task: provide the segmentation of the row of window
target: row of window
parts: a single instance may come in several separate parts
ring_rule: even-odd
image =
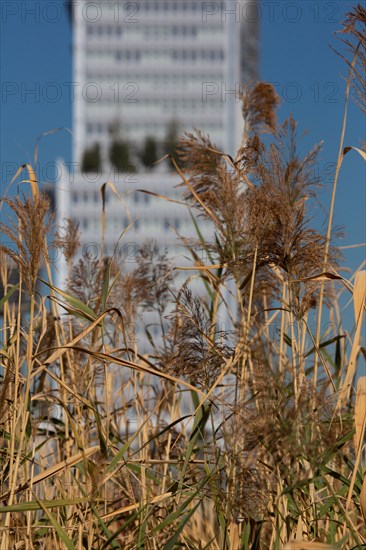
[[[156,136],[157,139],[164,139],[164,132],[161,124],[155,123],[141,125],[125,124],[123,126],[124,135],[128,135],[129,139],[143,140],[146,134]],[[224,129],[222,124],[205,124],[204,126],[200,124],[200,129],[212,136],[215,135],[215,139],[218,140],[217,136],[221,136]],[[90,142],[100,139],[101,141],[108,140],[110,134],[106,127],[105,132],[89,131],[87,134]],[[192,122],[190,126],[188,124],[187,129],[190,130],[194,128],[194,123]]]
[[[145,121],[131,123],[125,122],[123,124],[123,132],[129,134],[132,132],[134,133],[138,130],[143,130],[148,133],[160,134],[162,129],[162,122],[143,120]],[[88,122],[86,125],[86,131],[88,135],[97,134],[104,135],[106,136],[110,134],[110,124],[108,123],[98,122],[94,123]],[[207,123],[199,125],[203,127],[204,131],[211,132],[223,130],[223,124],[219,122],[215,123]],[[188,125],[189,126],[193,124],[192,119]]]
[[[76,191],[72,193],[72,201],[75,203],[81,202],[84,203],[94,202],[96,204],[100,203],[101,199],[101,195],[100,192],[96,191],[92,192],[85,191],[81,192],[76,192]],[[110,195],[107,192],[105,195],[105,202],[109,202]]]
[[[110,36],[114,34],[118,36],[122,35],[123,31],[122,27],[117,25],[99,25],[101,24],[95,25],[89,24],[87,27],[87,34],[88,36],[97,35],[101,36],[106,35]]]
[[[141,229],[142,225],[148,228],[152,225],[157,229],[160,227],[167,231],[173,227],[178,231],[182,225],[191,225],[191,220],[182,220],[178,218],[171,219],[163,218],[144,219],[142,223],[141,217],[133,220],[133,228],[137,230]],[[106,222],[106,227],[110,229],[112,228],[121,230],[122,231],[124,227],[128,227],[131,223],[128,218],[114,217],[107,217]],[[100,229],[100,223],[101,225],[100,218],[84,217],[80,220],[80,227],[85,230],[91,229],[97,231]]]
[[[146,47],[145,48],[127,49],[126,47],[122,49],[102,48],[87,48],[86,53],[89,58],[93,57],[98,58],[102,57],[106,59],[129,60],[138,60],[143,57],[147,57],[157,59],[164,57],[170,57],[174,59],[209,59],[213,60],[218,59],[224,59],[224,51],[220,48],[211,49],[207,47],[203,49],[196,48],[190,49],[178,48],[180,49],[175,49],[167,48],[164,44],[164,47],[154,49]]]
[[[209,60],[224,60],[224,52],[221,48],[220,50],[173,50],[172,55],[173,60],[194,60],[198,59]]]
[[[89,192],[87,191],[79,191],[81,192],[74,191],[72,195],[72,201],[75,203],[82,202],[80,203],[87,204],[92,203],[97,204],[101,202],[101,196],[100,192],[96,191]],[[151,201],[151,196],[145,193],[136,191],[130,196],[135,204],[147,204]],[[172,199],[173,195],[176,199],[181,199],[181,194],[176,192],[172,192],[168,194]],[[105,198],[106,202],[109,202],[111,195],[108,193],[106,193]]]
[[[203,3],[199,1],[170,0],[152,1],[151,0],[139,1],[134,0],[125,4],[120,3],[121,9],[123,6],[123,11],[126,18],[126,22],[130,19],[131,23],[136,16],[137,16],[139,12],[158,12],[156,11],[170,12],[183,11],[202,12]],[[110,7],[111,13],[117,13],[116,4],[118,3],[114,1]]]
[[[98,191],[90,192],[87,191],[79,192],[74,191],[72,195],[72,199],[74,203],[82,202],[84,204],[92,203],[96,204],[100,203],[101,199],[101,195]],[[134,203],[144,203],[146,204],[150,202],[150,195],[138,192],[134,192],[133,195],[133,199]],[[106,202],[109,202],[110,196],[107,192],[105,198]]]
[[[154,37],[162,36],[166,37],[171,36],[175,37],[180,36],[197,36],[197,32],[198,30],[196,26],[188,26],[182,25],[178,26],[174,25],[173,26],[155,27],[147,27],[144,33],[146,37],[156,36]]]
[[[221,107],[224,107],[224,103],[217,92],[214,96],[208,96],[207,98],[202,94],[194,99],[187,100],[183,98],[178,98],[173,100],[161,99],[158,98],[154,99],[140,99],[135,102],[124,101],[122,97],[119,100],[111,95],[102,98],[99,103],[98,109],[104,105],[123,103],[128,104],[139,105],[137,108],[139,113],[148,108],[147,114],[151,112],[150,108],[163,110],[165,112],[166,110],[181,111],[193,111],[202,112],[206,112],[210,109],[220,110]],[[131,105],[129,107],[131,110]]]
[[[171,59],[175,61],[189,61],[206,60],[215,61],[219,60],[222,61],[226,58],[223,50],[200,51],[192,50],[173,50],[170,54]],[[143,56],[141,51],[134,50],[121,50],[116,52],[115,57],[116,61],[140,61]],[[147,57],[158,57],[163,52],[155,52],[151,51],[145,53]]]
[[[164,1],[152,1],[148,0],[144,2],[132,2],[137,10],[152,11],[166,11],[164,12],[173,11],[187,11],[202,12],[202,2],[196,1],[180,1],[176,0]]]
[[[197,26],[187,25],[174,25],[172,26],[148,26],[144,31],[145,37],[160,36],[168,37],[169,36],[197,36],[198,31]],[[87,27],[87,36],[110,36],[114,35],[118,37],[122,36],[124,30],[121,26],[115,25],[89,25]]]
[[[211,60],[211,61],[218,60],[224,60],[225,56],[223,50],[198,50],[194,49],[190,50],[173,50],[169,52],[160,50],[149,50],[147,49],[143,51],[137,50],[117,50],[115,54],[115,59],[118,61],[140,61],[144,54],[149,57],[157,57],[168,54],[174,61],[178,60],[182,61]]]
[[[108,89],[116,93],[120,90],[127,90],[127,86],[133,84],[138,85],[139,91],[153,87],[155,91],[159,88],[170,86],[175,86],[180,88],[178,89],[192,87],[201,89],[203,83],[214,83],[221,82],[224,78],[222,71],[218,70],[216,73],[183,75],[180,72],[175,74],[146,74],[124,73],[120,75],[116,74],[99,74],[89,70],[86,74],[86,82],[91,83],[96,83],[100,86],[108,86]]]

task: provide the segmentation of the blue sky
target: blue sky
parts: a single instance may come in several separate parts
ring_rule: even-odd
[[[279,116],[281,120],[292,113],[299,123],[299,134],[307,130],[307,134],[302,141],[301,148],[304,152],[320,141],[325,141],[317,169],[327,184],[320,197],[325,209],[329,206],[332,176],[337,155],[343,114],[346,67],[342,59],[331,50],[330,44],[344,52],[343,47],[334,35],[354,3],[347,0],[340,0],[335,2],[302,0],[293,1],[279,0],[262,0],[258,14],[260,22],[260,76],[262,80],[273,82],[282,101]],[[1,1],[1,3],[1,76],[2,86],[1,109],[1,143],[2,193],[6,187],[17,165],[31,161],[37,137],[49,130],[60,127],[71,128],[72,103],[69,96],[69,87],[72,80],[71,43],[71,26],[62,0]],[[335,224],[344,228],[345,236],[341,245],[366,243],[365,209],[365,165],[355,152],[350,152],[346,158],[340,175],[335,214]],[[52,172],[52,164],[59,156],[71,162],[71,135],[64,131],[43,138],[40,143],[39,160],[44,178]],[[366,139],[364,121],[359,109],[351,102],[345,144],[358,146]],[[346,260],[353,269],[365,259],[365,248],[358,248],[346,252]],[[60,98],[54,95],[61,90]]]

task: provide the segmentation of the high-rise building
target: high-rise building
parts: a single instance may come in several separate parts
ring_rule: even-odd
[[[111,256],[123,231],[133,219],[134,225],[118,248],[119,255],[127,263],[132,260],[141,242],[152,237],[161,245],[167,246],[171,256],[180,256],[175,232],[194,237],[195,232],[188,209],[136,191],[142,189],[178,199],[180,194],[175,187],[181,180],[169,167],[169,160],[152,170],[143,169],[139,158],[147,139],[157,147],[157,154],[163,155],[175,139],[175,135],[196,128],[206,133],[220,150],[233,154],[241,139],[242,121],[239,95],[242,85],[257,80],[258,13],[256,0],[216,2],[177,0],[153,1],[73,0],[72,5],[74,70],[72,88],[74,96],[73,112],[74,160],[71,167],[61,162],[59,167],[61,176],[57,190],[58,222],[65,218],[73,218],[79,221],[82,234],[82,252],[96,255],[100,252],[101,230],[100,188],[106,180],[114,184],[107,189],[105,252]],[[117,171],[111,159],[111,146],[114,142],[121,145],[116,154],[125,155],[132,167],[127,171]],[[87,167],[86,154],[98,156],[98,146],[101,159]],[[201,230],[209,238],[210,228],[205,225]],[[60,282],[66,272],[60,268]]]
[[[73,24],[74,88],[75,98],[73,124],[75,161],[81,161],[85,148],[99,142],[104,150],[108,148],[113,128],[132,145],[139,147],[148,135],[162,141],[170,124],[176,123],[180,131],[196,127],[208,133],[216,145],[232,154],[241,132],[240,104],[238,97],[241,84],[257,79],[257,17],[253,0],[217,2],[178,0],[145,0],[132,2],[109,0],[73,2]]]

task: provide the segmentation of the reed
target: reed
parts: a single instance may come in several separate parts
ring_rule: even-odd
[[[292,117],[280,125],[277,115],[278,99],[272,86],[260,83],[242,99],[245,124],[242,143],[234,159],[222,152],[202,132],[187,134],[180,142],[179,157],[171,159],[181,177],[184,200],[192,212],[197,231],[197,240],[181,238],[192,261],[186,282],[177,289],[177,268],[152,241],[140,249],[135,269],[127,271],[113,258],[78,258],[79,228],[69,219],[62,228],[53,228],[53,245],[46,242],[53,222],[48,201],[39,191],[32,167],[26,166],[32,193],[5,199],[12,216],[0,228],[12,245],[0,245],[2,295],[0,302],[2,319],[0,399],[1,475],[0,548],[59,549],[197,549],[230,550],[355,549],[366,547],[365,408],[365,377],[357,377],[357,365],[366,355],[361,339],[366,290],[366,273],[361,266],[352,276],[344,277],[340,252],[332,242],[335,190],[346,149],[342,138],[327,233],[321,233],[313,226],[310,213],[321,183],[312,176],[319,145],[301,159],[297,147],[297,124]],[[352,55],[347,93],[354,88],[358,102],[365,101],[361,67],[364,61],[366,11],[359,4],[349,15],[344,28]],[[155,311],[160,321],[160,337],[154,340],[148,331],[152,353],[142,355],[137,342],[130,342],[130,327],[140,322],[143,311]],[[54,287],[49,251],[52,245],[63,251],[68,267],[67,291]],[[342,326],[338,305],[345,292],[354,305],[355,319],[353,330]],[[198,228],[203,217],[214,227],[214,240],[205,243]],[[201,279],[204,293],[195,296],[191,288],[192,277]],[[15,284],[10,277],[11,261],[20,275]],[[38,276],[42,265],[47,277]],[[206,261],[196,251],[204,249]],[[37,292],[41,281],[46,292]]]

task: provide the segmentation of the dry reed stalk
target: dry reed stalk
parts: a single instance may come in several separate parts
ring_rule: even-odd
[[[348,105],[350,92],[352,85],[357,60],[360,59],[360,54],[358,48],[354,49],[354,53],[352,61],[348,63],[350,68],[349,74],[347,80],[347,84],[345,92],[345,101],[342,126],[339,148],[333,184],[332,194],[329,211],[327,234],[326,245],[324,257],[324,268],[326,268],[328,258],[329,246],[333,224],[334,208],[339,175],[344,157],[344,143],[347,120]],[[321,285],[319,303],[318,316],[315,341],[318,348],[320,341],[320,337],[322,314],[322,309],[324,294],[324,284]],[[316,387],[317,380],[318,358],[317,355],[315,359],[314,378],[314,387]],[[361,7],[363,24],[365,22],[364,9]]]
[[[9,504],[0,509],[5,518],[1,545],[7,548],[24,543],[58,548],[71,546],[159,549],[177,543],[188,549],[205,545],[213,549],[282,548],[328,548],[342,540],[345,550],[365,543],[365,482],[361,480],[365,412],[362,398],[364,381],[360,378],[355,404],[350,390],[358,358],[365,291],[365,272],[360,271],[349,282],[323,267],[335,258],[330,241],[311,228],[305,211],[315,183],[309,176],[309,167],[316,157],[317,146],[301,161],[296,152],[296,124],[291,118],[283,127],[276,124],[276,99],[268,85],[259,85],[243,105],[248,119],[244,141],[234,161],[198,132],[183,139],[184,170],[173,160],[187,190],[187,199],[215,226],[216,242],[206,243],[209,265],[195,255],[194,243],[184,242],[191,249],[195,272],[177,294],[176,309],[170,316],[172,331],[165,335],[170,276],[176,271],[148,245],[141,250],[137,269],[126,275],[106,257],[98,265],[76,262],[77,230],[71,223],[57,237],[68,263],[68,293],[53,287],[50,261],[44,252],[53,315],[47,315],[46,300],[30,300],[30,324],[21,328],[21,291],[17,311],[5,300],[6,342],[2,355],[5,371],[0,401],[12,413],[2,427],[7,451],[0,457],[5,479],[2,497]],[[347,367],[343,334],[321,336],[318,330],[325,294],[322,282],[340,280],[353,294],[357,326]],[[164,338],[161,348],[155,345],[153,353],[142,356],[136,343],[126,343],[126,323],[136,320],[143,309],[157,312]],[[233,327],[229,346],[224,331],[217,332],[216,324],[227,306],[226,287],[238,311],[227,311]],[[197,300],[186,290],[196,277],[205,282],[208,300]],[[21,274],[21,287],[34,297],[34,268]],[[31,206],[42,200],[33,169],[26,166],[32,190]],[[339,156],[328,227],[330,237],[336,185],[343,158]],[[309,327],[313,308],[319,308],[315,340]],[[341,318],[338,304],[328,303],[331,320]],[[129,418],[129,390],[135,403],[135,423]],[[97,274],[96,284],[87,285],[89,268]],[[102,226],[105,222],[105,185],[102,189]],[[339,408],[329,395],[340,389]],[[258,135],[269,130],[269,147]],[[321,385],[320,362],[328,378]],[[24,242],[14,228],[13,236],[22,247]],[[65,310],[69,313],[65,323],[59,313]],[[350,421],[344,414],[345,408],[353,417]],[[23,254],[23,268],[30,258]],[[1,275],[7,289],[7,273]],[[51,380],[58,386],[48,391]],[[7,384],[8,372],[15,377]],[[352,421],[357,429],[352,438]],[[13,396],[13,406],[5,400]]]
[[[366,305],[365,301],[366,295],[366,270],[356,272],[353,293],[353,297],[355,321],[356,329],[352,344],[351,352],[347,368],[345,379],[342,385],[338,403],[340,407],[349,399],[351,388],[356,372],[356,362],[359,351],[361,333],[365,309]]]

